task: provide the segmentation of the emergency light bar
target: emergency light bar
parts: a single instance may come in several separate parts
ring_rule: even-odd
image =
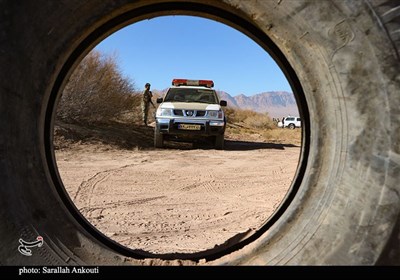
[[[174,86],[182,86],[180,85],[189,86],[202,86],[210,88],[214,86],[214,82],[211,80],[198,80],[180,79],[173,79],[172,84]]]

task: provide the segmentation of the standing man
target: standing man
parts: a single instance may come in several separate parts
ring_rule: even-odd
[[[142,116],[144,124],[145,125],[147,126],[148,116],[149,107],[149,103],[151,103],[154,108],[156,107],[152,101],[152,92],[150,91],[150,87],[151,87],[150,83],[146,83],[145,86],[145,88],[143,92],[141,107],[142,107]]]

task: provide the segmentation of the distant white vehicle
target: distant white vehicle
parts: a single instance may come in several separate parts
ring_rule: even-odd
[[[289,117],[284,117],[283,120],[278,122],[278,127],[285,128],[295,129],[296,128],[301,128],[301,119],[300,117],[288,116]]]

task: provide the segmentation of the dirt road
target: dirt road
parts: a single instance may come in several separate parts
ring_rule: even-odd
[[[159,254],[170,253],[192,253],[210,249],[225,243],[228,239],[259,228],[277,208],[285,196],[290,186],[297,167],[300,150],[299,146],[250,142],[227,141],[225,150],[221,151],[205,148],[194,149],[184,146],[172,147],[161,150],[117,149],[101,145],[77,145],[73,148],[56,151],[57,163],[62,180],[68,193],[87,220],[108,237],[127,247]]]

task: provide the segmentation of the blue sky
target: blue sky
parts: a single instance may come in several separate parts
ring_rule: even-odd
[[[219,22],[203,18],[190,16],[163,16],[138,22],[125,27],[114,33],[97,45],[96,49],[107,55],[116,55],[118,63],[124,75],[133,80],[137,88],[141,90],[146,82],[150,82],[153,89],[161,90],[170,86],[173,78],[204,79],[212,79],[215,84],[215,89],[225,91],[233,96],[243,94],[248,96],[267,91],[285,91],[292,92],[290,85],[281,70],[267,52],[251,39],[239,31]]]

